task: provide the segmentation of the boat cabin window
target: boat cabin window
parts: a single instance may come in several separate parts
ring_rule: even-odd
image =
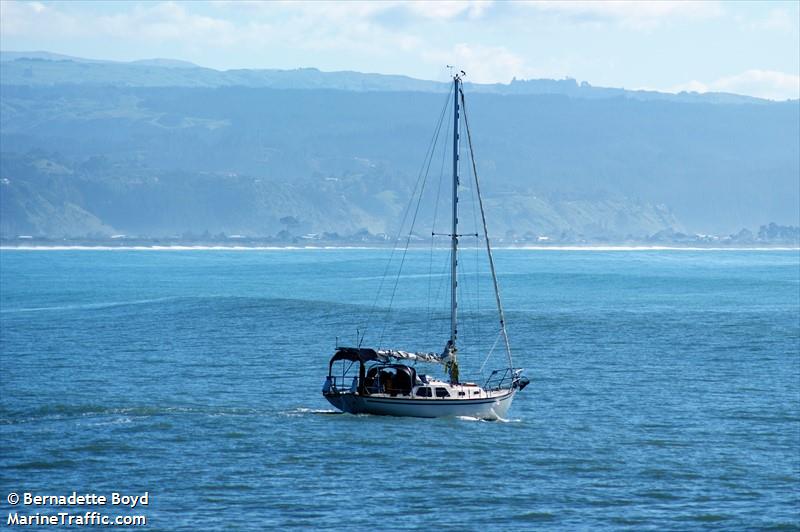
[[[449,397],[450,395],[446,388],[437,387],[436,390],[436,397],[440,398]]]
[[[430,387],[421,387],[416,390],[416,395],[420,397],[430,397],[432,396]]]

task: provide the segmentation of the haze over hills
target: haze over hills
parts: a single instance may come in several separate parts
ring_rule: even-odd
[[[406,76],[362,73],[349,71],[333,72],[322,72],[315,68],[300,68],[292,70],[262,69],[238,69],[222,71],[203,67],[184,61],[161,58],[122,62],[81,58],[48,52],[18,52],[0,51],[0,62],[3,68],[4,84],[33,86],[62,84],[115,85],[145,87],[218,87],[235,86],[292,89],[332,89],[362,91],[397,91],[446,92],[450,90],[449,83],[416,79]],[[477,84],[466,81],[465,88],[471,92],[484,92],[502,94],[561,94],[584,98],[605,98],[622,96],[636,99],[715,103],[755,103],[765,101],[758,98],[728,93],[693,93],[683,92],[676,94],[593,86],[588,83],[567,78],[559,80],[542,79],[514,80],[508,84]]]
[[[261,236],[312,233],[393,233],[409,198],[448,84],[405,77],[349,72],[325,73],[314,69],[217,71],[167,59],[125,63],[84,60],[40,53],[2,52],[0,68],[0,233],[7,239],[18,235],[71,236],[123,234],[149,236],[222,233]],[[533,80],[491,85],[467,85],[470,119],[493,233],[507,238],[547,236],[554,239],[639,239],[678,232],[728,234],[770,223],[800,226],[800,101],[777,102],[727,94],[669,94],[594,87],[571,80]]]

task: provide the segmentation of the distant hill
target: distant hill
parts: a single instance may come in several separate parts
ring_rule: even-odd
[[[313,68],[302,68],[291,70],[264,69],[258,70],[241,69],[222,71],[200,67],[189,62],[167,59],[153,59],[128,62],[104,61],[80,58],[47,52],[0,52],[3,73],[2,84],[36,86],[80,83],[87,84],[141,87],[212,87],[241,86],[259,88],[305,89],[332,89],[354,91],[392,91],[447,92],[450,84],[396,75],[372,74],[348,71],[336,72],[323,72]],[[508,84],[478,84],[467,82],[465,88],[474,93],[516,94],[560,94],[580,98],[605,98],[622,97],[644,100],[661,100],[710,103],[756,103],[764,100],[747,96],[724,93],[685,93],[674,94],[639,90],[635,91],[618,88],[595,87],[586,82],[579,83],[575,80],[567,78],[562,80],[537,79],[527,80],[513,80]]]
[[[60,61],[66,61],[90,63],[107,63],[110,61],[83,58],[62,54],[44,51],[0,51],[0,62],[6,62],[18,60],[26,60],[30,59],[37,60]]]
[[[317,233],[393,233],[410,196],[436,119],[445,97],[443,84],[404,77],[304,69],[293,71],[219,71],[182,64],[94,63],[52,57],[17,58],[3,53],[0,70],[0,235],[73,236],[123,234],[145,236],[220,233],[254,236]],[[729,95],[666,95],[581,86],[570,80],[538,80],[499,85],[467,86],[470,117],[493,235],[505,237],[618,240],[689,233],[728,234],[774,222],[782,226],[800,226],[800,103],[767,101]],[[423,212],[418,226],[429,231],[432,212]]]

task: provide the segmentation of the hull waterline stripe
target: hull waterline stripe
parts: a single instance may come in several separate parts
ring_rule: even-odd
[[[362,397],[358,396],[366,403],[393,404],[399,404],[419,406],[452,406],[463,405],[467,406],[472,405],[490,404],[498,402],[513,396],[510,394],[506,395],[491,399],[469,400],[415,400],[393,399],[383,399]]]

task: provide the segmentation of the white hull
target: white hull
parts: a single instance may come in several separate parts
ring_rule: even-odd
[[[429,418],[462,416],[493,420],[505,418],[518,388],[507,390],[500,390],[480,399],[451,399],[429,398],[413,398],[409,396],[397,396],[393,397],[382,394],[378,395],[364,396],[349,392],[325,394],[326,399],[336,408],[345,412],[355,414],[364,413],[380,415]]]

